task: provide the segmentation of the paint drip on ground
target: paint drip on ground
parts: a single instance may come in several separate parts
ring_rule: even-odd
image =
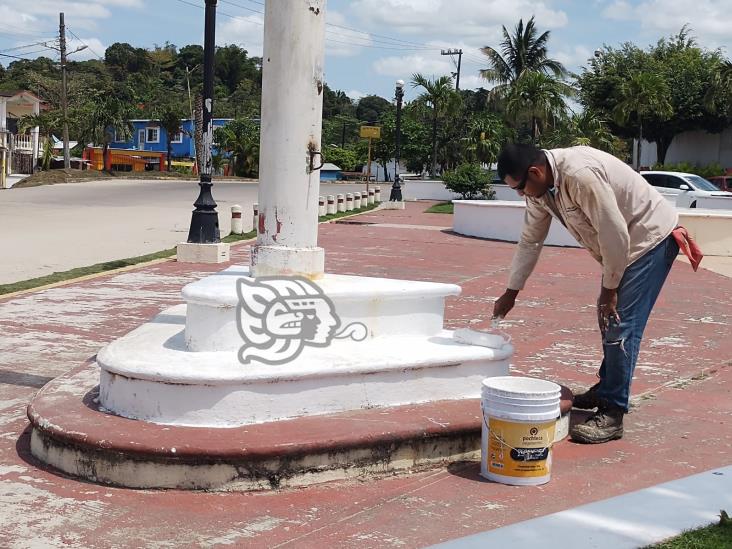
[[[481,466],[481,476],[500,483],[516,485],[537,485],[546,483],[551,479],[552,457],[552,448],[555,438],[556,423],[560,415],[560,403],[561,387],[555,383],[534,378],[505,376],[488,378],[483,381],[481,403],[483,415]]]

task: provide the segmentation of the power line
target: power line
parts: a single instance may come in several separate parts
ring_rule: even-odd
[[[87,47],[97,58],[103,61],[105,59],[100,55],[92,48],[80,38],[68,27],[66,27],[67,32],[70,34],[83,45]]]
[[[38,42],[26,45],[18,46],[1,50],[0,51],[5,52],[15,51],[27,48],[41,45],[46,46],[47,49],[52,49],[47,46],[47,42],[45,41],[43,42]]]

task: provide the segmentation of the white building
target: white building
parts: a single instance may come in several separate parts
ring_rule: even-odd
[[[0,91],[0,133],[4,134],[4,142],[10,150],[6,163],[6,171],[8,175],[12,172],[23,173],[32,173],[35,161],[40,156],[39,137],[39,130],[37,126],[28,131],[20,133],[18,127],[20,119],[28,115],[39,115],[41,100],[30,91],[17,90],[15,91]]]
[[[725,168],[732,168],[732,126],[720,133],[711,133],[701,130],[685,132],[678,135],[672,141],[665,158],[665,164],[675,164],[681,162],[687,162],[695,165],[702,166],[716,163]],[[650,143],[644,140],[641,149],[641,166],[650,167],[657,163],[657,148],[655,143]],[[634,151],[634,166],[637,153],[637,144]]]

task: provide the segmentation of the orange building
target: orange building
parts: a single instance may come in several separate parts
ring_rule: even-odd
[[[101,147],[86,147],[83,152],[83,159],[89,161],[91,169],[102,171],[104,169],[115,171],[142,172],[149,171],[166,171],[167,167],[167,154],[163,152],[149,151],[143,151],[132,149],[113,149],[109,148],[107,152],[107,165],[105,166]]]

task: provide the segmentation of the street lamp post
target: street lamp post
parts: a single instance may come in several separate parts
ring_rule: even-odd
[[[404,90],[404,80],[397,80],[395,93],[396,99],[396,116],[395,157],[395,174],[390,196],[390,201],[402,202],[402,195],[399,172],[400,152],[401,130],[401,111],[403,102]]]
[[[220,243],[220,234],[218,216],[216,209],[217,205],[212,196],[212,177],[213,107],[215,37],[215,28],[217,0],[206,0],[205,15],[204,54],[203,109],[203,139],[201,155],[200,178],[200,193],[195,203],[187,242],[201,244]]]

